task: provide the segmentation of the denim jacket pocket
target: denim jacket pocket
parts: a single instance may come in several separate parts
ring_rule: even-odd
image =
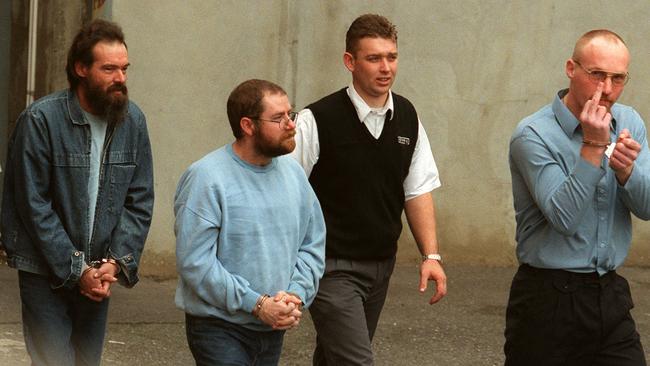
[[[133,163],[128,165],[111,165],[111,184],[129,184],[130,182],[136,167]]]
[[[111,190],[109,198],[110,203],[109,207],[109,211],[115,215],[119,215],[123,208],[128,191],[128,187],[135,171],[136,165],[111,165],[110,170],[110,190]]]
[[[110,192],[109,199],[109,212],[110,212],[118,216],[122,211],[130,183],[133,177],[136,168],[135,157],[135,153],[120,151],[113,151],[115,152],[110,152],[108,157],[109,163],[108,167],[109,171]]]

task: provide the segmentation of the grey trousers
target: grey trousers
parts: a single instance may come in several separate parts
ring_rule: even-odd
[[[390,278],[392,274],[395,262],[395,257],[380,261],[360,261],[345,259],[330,258],[326,260],[325,273],[319,284],[318,294],[309,309],[317,334],[317,343],[313,359],[313,365],[373,365],[373,357],[371,343],[386,297]]]

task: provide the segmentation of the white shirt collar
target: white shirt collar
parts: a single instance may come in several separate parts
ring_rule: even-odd
[[[362,123],[367,118],[370,113],[374,111],[377,115],[381,116],[385,115],[389,111],[391,111],[390,115],[390,120],[392,120],[393,114],[393,102],[392,93],[389,89],[389,93],[387,101],[383,107],[379,109],[369,107],[363,99],[357,92],[354,87],[351,82],[347,89],[347,93],[351,101],[354,106],[357,113],[359,119]]]

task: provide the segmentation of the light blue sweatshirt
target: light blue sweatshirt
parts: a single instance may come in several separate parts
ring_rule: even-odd
[[[271,330],[251,314],[259,296],[263,294],[273,295],[281,290],[296,293],[308,306],[314,298],[324,270],[325,240],[325,224],[319,203],[302,169],[296,161],[287,156],[276,157],[264,167],[252,165],[240,159],[229,144],[207,155],[190,166],[179,181],[174,203],[177,268],[179,279],[175,299],[176,305],[187,313],[197,316],[212,316],[256,330]]]

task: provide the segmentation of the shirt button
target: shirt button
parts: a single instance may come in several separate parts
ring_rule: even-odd
[[[604,243],[600,243],[600,247],[603,248],[607,245]]]
[[[79,251],[75,251],[74,254],[74,256],[78,257],[79,255],[80,257],[80,252]]]

